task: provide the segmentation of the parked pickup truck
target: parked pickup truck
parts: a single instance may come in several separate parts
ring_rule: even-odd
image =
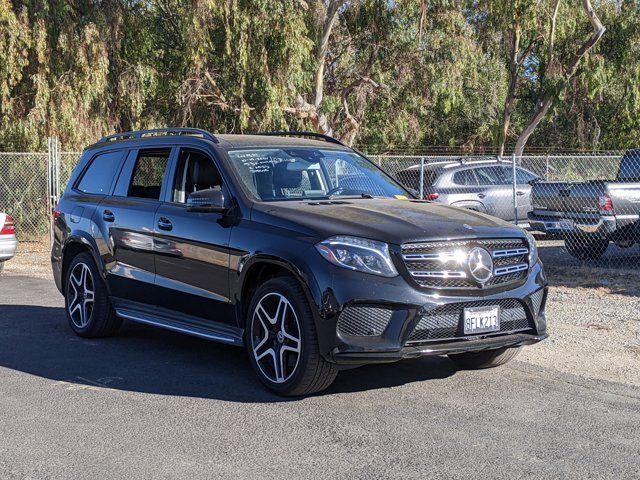
[[[583,182],[536,182],[533,187],[531,196],[533,209],[529,214],[531,229],[552,234],[559,234],[564,237],[567,250],[573,256],[582,260],[597,259],[604,254],[610,242],[622,247],[630,247],[640,242],[640,149],[626,151],[621,161],[615,181],[598,180]]]

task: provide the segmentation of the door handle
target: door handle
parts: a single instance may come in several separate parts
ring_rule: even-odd
[[[103,213],[103,220],[106,222],[114,222],[115,220],[115,215],[109,210],[105,210]]]
[[[525,192],[523,191],[517,191],[516,194],[517,196],[521,196],[525,195]]]
[[[171,221],[165,217],[160,217],[158,221],[158,227],[163,230],[168,231],[172,230],[173,226]]]
[[[478,193],[477,195],[480,199],[484,199],[486,196],[486,194],[482,193]]]

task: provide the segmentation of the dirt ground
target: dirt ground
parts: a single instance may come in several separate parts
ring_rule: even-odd
[[[617,269],[608,265],[593,267],[578,264],[572,260],[566,259],[559,243],[540,241],[540,254],[551,284],[546,309],[551,338],[532,347],[524,349],[518,359],[531,364],[580,376],[586,378],[618,382],[640,386],[640,269],[633,265],[628,268],[616,262]],[[22,275],[43,278],[51,278],[48,244],[22,242],[15,258],[6,264],[4,275]]]

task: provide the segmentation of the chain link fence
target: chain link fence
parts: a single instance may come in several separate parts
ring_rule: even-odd
[[[531,229],[539,239],[541,250],[548,249],[546,261],[565,265],[573,263],[620,269],[640,268],[640,150],[571,154],[526,155],[521,157],[504,157],[481,155],[370,155],[370,158],[421,198],[478,211]],[[20,240],[46,241],[49,233],[52,210],[80,157],[80,152],[60,152],[56,140],[51,140],[47,153],[20,153],[0,152],[0,210],[13,215]]]
[[[513,156],[509,157],[469,155],[461,156],[427,155],[371,156],[381,167],[410,189],[420,198],[478,211],[527,228],[537,234],[543,248],[553,249],[549,258],[558,263],[571,262],[618,269],[640,268],[640,150],[593,153]]]

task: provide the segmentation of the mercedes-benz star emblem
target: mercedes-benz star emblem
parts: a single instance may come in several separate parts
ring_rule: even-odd
[[[489,252],[483,248],[476,247],[469,251],[467,259],[467,266],[472,277],[478,282],[483,284],[490,280],[493,275],[493,261]]]

